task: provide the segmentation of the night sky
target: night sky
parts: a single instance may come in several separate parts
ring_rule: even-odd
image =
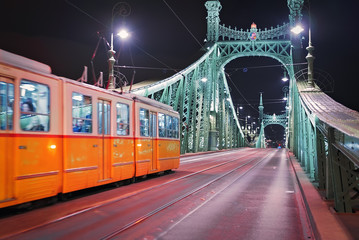
[[[0,4],[0,35],[0,48],[50,65],[54,74],[74,79],[81,77],[84,65],[90,66],[90,61],[99,39],[99,34],[110,41],[111,12],[113,6],[120,1],[110,0],[62,0],[46,1],[42,0],[32,1],[2,0]],[[130,82],[133,76],[136,83],[145,80],[163,79],[188,66],[205,53],[200,46],[204,44],[207,29],[205,1],[179,0],[129,0],[125,2],[131,6],[131,13],[127,18],[117,17],[114,21],[114,26],[125,25],[131,32],[131,38],[125,42],[115,39],[115,50],[120,52],[119,65],[132,65],[139,67],[162,68],[148,70],[137,68],[135,76],[132,70],[121,70]],[[356,1],[340,1],[336,0],[318,1],[312,0],[310,4],[312,20],[312,42],[315,48],[314,54],[315,58],[314,68],[327,72],[335,81],[334,93],[328,93],[335,100],[352,109],[359,110],[358,83],[356,69],[359,64],[358,57],[359,52],[357,44],[359,16],[357,12],[359,5]],[[263,92],[265,112],[279,114],[285,105],[279,101],[283,96],[282,88],[285,84],[280,80],[284,71],[274,59],[254,57],[237,59],[226,66],[226,72],[231,76],[228,80],[234,104],[244,106],[243,115],[258,115],[254,108],[258,108],[259,92]],[[288,22],[289,11],[286,0],[262,0],[240,1],[221,0],[222,8],[220,15],[222,25],[248,29],[253,21],[262,29]],[[103,71],[106,79],[108,74],[105,45],[101,41],[94,62],[96,75]],[[190,34],[165,3],[169,5],[195,37]],[[308,44],[307,35],[303,41],[303,52]],[[307,24],[307,10],[304,8],[304,24]],[[247,105],[247,101],[254,107]],[[244,100],[241,94],[248,100]]]

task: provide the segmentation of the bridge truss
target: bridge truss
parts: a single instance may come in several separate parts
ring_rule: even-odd
[[[289,76],[294,76],[291,42],[288,38],[289,34],[289,24],[284,24],[275,28],[260,30],[253,23],[250,29],[245,31],[219,25],[219,13],[221,6],[220,1],[207,1],[206,6],[208,14],[207,52],[198,60],[190,66],[171,77],[147,86],[132,91],[137,94],[155,99],[164,103],[169,104],[180,113],[182,130],[181,139],[181,153],[233,148],[249,145],[243,133],[232,102],[224,70],[224,66],[234,59],[241,57],[260,56],[273,58],[280,62],[287,70]]]
[[[259,56],[272,58],[281,63],[286,70],[290,78],[287,110],[286,115],[273,117],[262,113],[261,130],[255,147],[264,147],[264,128],[269,124],[281,124],[284,128],[288,145],[312,180],[317,183],[320,189],[325,189],[327,199],[335,199],[335,209],[340,212],[351,212],[359,193],[359,113],[346,108],[333,100],[322,92],[316,84],[305,81],[299,81],[295,80],[294,63],[295,51],[300,37],[296,38],[290,36],[290,27],[301,21],[302,16],[301,11],[304,0],[288,0],[290,22],[274,28],[260,30],[253,23],[250,29],[246,30],[228,27],[220,25],[219,13],[221,9],[220,1],[207,1],[205,5],[208,13],[207,20],[207,34],[208,48],[206,53],[197,61],[185,69],[171,77],[147,86],[133,90],[132,92],[171,105],[181,115],[181,153],[204,151],[241,147],[250,145],[245,138],[233,106],[224,70],[224,66],[234,59],[242,57]],[[311,51],[307,58],[309,63],[309,69],[313,69]],[[311,70],[308,76],[313,77]]]

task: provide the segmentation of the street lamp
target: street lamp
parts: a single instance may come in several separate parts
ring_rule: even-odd
[[[116,61],[114,56],[115,54],[113,43],[114,34],[112,31],[111,36],[111,42],[110,49],[108,52],[109,57],[108,61],[109,65],[109,84],[108,89],[115,89],[115,84],[114,69],[114,65]],[[121,29],[116,35],[120,37],[121,39],[125,39],[129,37],[130,35],[128,31],[124,29]]]
[[[303,27],[300,25],[298,25],[294,27],[291,29],[291,33],[292,32],[297,35],[303,31],[304,31]]]
[[[308,30],[308,46],[306,49],[308,52],[306,59],[308,63],[308,80],[307,85],[308,83],[309,87],[315,87],[314,83],[313,74],[314,73],[313,68],[313,64],[315,57],[313,56],[314,46],[312,46],[311,35],[311,19],[310,4],[309,0],[308,1],[308,8],[307,6],[308,12],[309,23]],[[299,25],[298,25],[291,29],[291,31],[296,34],[297,34],[301,33],[304,29]]]
[[[117,37],[118,35],[121,39],[125,39],[129,37],[130,36],[129,32],[125,29],[121,29],[117,34]]]
[[[206,83],[208,79],[205,77],[204,77],[200,80],[205,83],[205,81]]]
[[[286,75],[286,71],[284,71],[284,75],[282,79],[283,82],[287,82],[289,80]]]
[[[123,17],[127,16],[130,14],[131,10],[130,6],[126,3],[124,2],[120,2],[116,4],[115,4],[112,9],[111,30],[111,40],[110,49],[108,52],[109,57],[108,61],[109,65],[109,82],[108,89],[115,89],[114,66],[114,65],[116,61],[114,56],[116,52],[115,53],[113,44],[114,38],[114,33],[113,26],[114,18],[118,15],[122,16]],[[122,39],[128,38],[129,37],[129,33],[124,29],[123,29],[119,31],[117,35]]]

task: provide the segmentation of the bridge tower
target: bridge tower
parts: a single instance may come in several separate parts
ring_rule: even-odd
[[[219,24],[220,22],[219,13],[222,8],[222,7],[219,1],[207,1],[205,4],[205,5],[207,9],[207,41],[211,42],[215,42],[218,40],[219,34]]]
[[[221,24],[219,13],[222,8],[221,2],[212,0],[205,3],[207,11],[207,52],[198,60],[180,72],[168,78],[150,85],[132,90],[133,93],[149,97],[170,105],[181,114],[181,153],[232,148],[249,145],[242,131],[231,97],[224,69],[227,63],[238,58],[256,56],[274,58],[286,69],[290,79],[289,100],[293,92],[294,75],[292,45],[290,27],[301,19],[301,8],[304,0],[288,0],[289,14],[290,23],[284,23],[275,27],[261,29],[254,23],[247,30],[235,28]],[[262,112],[262,120],[266,120],[266,115]]]

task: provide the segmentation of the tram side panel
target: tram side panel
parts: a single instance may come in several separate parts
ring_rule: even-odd
[[[165,111],[160,111],[158,114],[158,142],[159,140],[158,146],[159,150],[158,151],[158,158],[160,166],[161,171],[173,169],[177,169],[179,166],[180,158],[179,160],[180,154],[179,127],[179,115],[176,113]]]
[[[94,115],[93,113],[96,109],[93,103],[93,93],[80,85],[66,81],[64,89],[64,95],[63,99],[64,105],[64,115],[63,119],[64,125],[64,157],[63,162],[64,168],[63,193],[79,190],[97,185],[99,170],[98,160],[100,156],[100,139],[94,134],[93,127],[95,123]]]
[[[135,128],[136,126],[135,135],[135,162],[136,168],[135,176],[141,176],[146,175],[149,173],[152,162],[153,153],[152,144],[153,144],[152,137],[150,137],[150,110],[148,105],[141,103],[135,102],[134,111],[136,117],[135,122]]]
[[[13,124],[12,133],[5,135],[6,143],[9,147],[6,151],[7,158],[5,163],[6,169],[10,171],[6,182],[4,186],[10,197],[9,201],[4,201],[0,203],[0,207],[4,207],[57,195],[61,191],[62,153],[62,140],[60,136],[61,122],[57,120],[61,118],[59,109],[56,105],[60,100],[60,96],[58,92],[61,88],[61,84],[57,79],[39,74],[21,70],[13,67],[3,68],[1,74],[5,74],[13,79],[14,90],[13,109]]]
[[[64,120],[65,124],[64,129],[64,193],[118,181],[134,177],[134,143],[132,125],[133,117],[131,113],[132,104],[132,100],[128,98],[122,98],[113,94],[106,93],[103,89],[93,89],[93,87],[87,87],[78,83],[68,82],[66,84],[64,97],[65,109]]]
[[[162,171],[178,168],[179,166],[180,145],[179,140],[179,124],[178,126],[179,117],[177,113],[140,102],[135,102],[135,111],[137,116],[136,123],[135,149],[136,163],[136,176],[144,175]]]
[[[20,85],[15,87],[15,97],[18,101],[19,106],[15,106],[15,123],[14,125],[15,131],[19,133],[15,143],[15,158],[17,161],[15,164],[16,186],[16,195],[18,195],[21,202],[25,202],[57,195],[61,191],[62,173],[62,144],[61,131],[62,127],[61,116],[61,111],[62,107],[57,105],[61,100],[61,82],[57,79],[24,72],[24,76],[17,82]],[[33,109],[26,109],[26,103],[33,103]]]
[[[134,121],[135,118],[133,110],[133,99],[116,98],[113,102],[112,106],[114,110],[112,117],[112,132],[113,134],[111,144],[112,149],[111,153],[112,163],[112,175],[115,181],[133,178],[135,174],[135,152],[134,154],[135,147],[134,132],[135,126]]]
[[[15,172],[14,171],[15,164],[14,157],[14,134],[13,123],[14,115],[13,117],[14,105],[14,78],[5,73],[1,72],[0,75],[0,93],[1,103],[0,110],[1,108],[0,117],[0,184],[0,207],[6,206],[13,203],[15,201],[14,184],[15,186],[14,176]],[[0,63],[0,65],[0,70],[2,67]]]

